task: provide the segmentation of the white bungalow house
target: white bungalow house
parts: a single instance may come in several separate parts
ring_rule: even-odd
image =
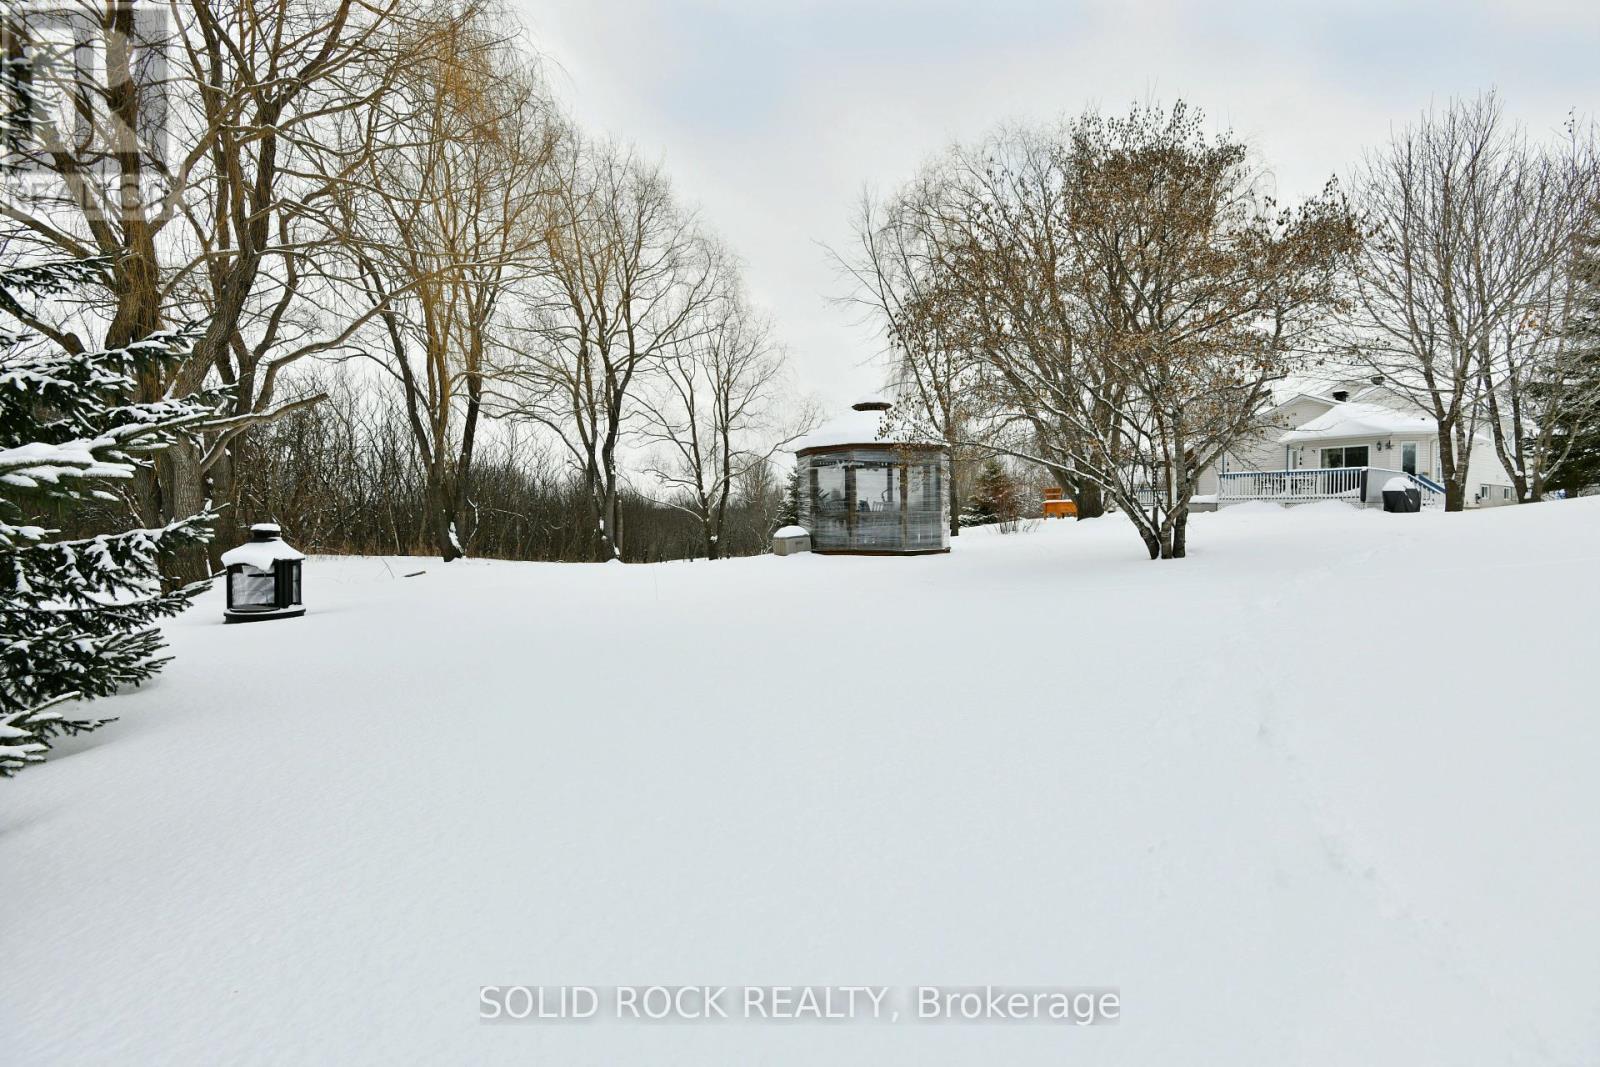
[[[1298,503],[1332,498],[1378,507],[1384,485],[1399,476],[1421,492],[1424,507],[1443,507],[1444,492],[1438,458],[1436,424],[1399,395],[1378,382],[1341,383],[1329,389],[1292,393],[1267,413],[1266,427],[1202,473],[1196,499],[1199,504],[1221,506],[1252,500]],[[1480,434],[1474,444],[1468,470],[1466,506],[1488,506],[1515,502],[1514,490],[1487,434]]]

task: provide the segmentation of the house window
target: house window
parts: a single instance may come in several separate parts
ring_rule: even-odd
[[[1368,465],[1368,445],[1327,448],[1321,450],[1322,468],[1364,467]]]
[[[1417,445],[1413,442],[1402,443],[1402,472],[1414,476],[1417,472]]]

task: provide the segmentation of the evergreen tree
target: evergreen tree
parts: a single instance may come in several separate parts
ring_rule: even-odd
[[[77,507],[89,501],[118,501],[105,485],[129,479],[148,454],[214,417],[212,396],[132,402],[138,380],[189,354],[194,331],[160,332],[120,350],[83,352],[50,344],[34,333],[0,333],[0,777],[43,758],[53,738],[92,729],[108,721],[70,715],[68,702],[103,696],[151,677],[166,661],[155,657],[163,643],[154,622],[179,613],[207,582],[176,590],[163,588],[162,565],[176,549],[210,540],[213,515],[208,511],[156,529],[130,529],[70,540],[40,519],[51,506]],[[98,283],[104,264],[93,260],[27,266],[0,272],[0,311],[48,301]]]
[[[1572,341],[1579,346],[1581,357],[1570,380],[1557,384],[1579,398],[1579,402],[1568,405],[1570,416],[1562,421],[1561,434],[1571,442],[1571,449],[1547,488],[1577,492],[1600,483],[1600,236],[1587,238],[1576,269],[1579,289],[1578,310],[1571,325]]]
[[[963,511],[963,525],[978,525],[1013,521],[1021,515],[1021,491],[1016,482],[998,459],[989,458],[981,469],[975,484],[968,508]]]
[[[789,474],[783,499],[778,518],[778,527],[798,525],[800,518],[801,486],[801,470],[798,461]]]

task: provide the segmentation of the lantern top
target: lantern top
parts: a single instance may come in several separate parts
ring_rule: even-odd
[[[280,560],[293,561],[303,560],[305,555],[282,540],[280,527],[272,522],[251,525],[251,540],[222,554],[221,561],[224,566],[243,565],[260,570],[271,570],[274,563]]]

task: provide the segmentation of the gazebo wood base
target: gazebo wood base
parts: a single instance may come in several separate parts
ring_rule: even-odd
[[[927,549],[911,549],[907,550],[885,549],[821,549],[813,547],[811,551],[815,554],[830,555],[887,556],[911,556],[937,554],[946,554],[950,552],[950,547]]]

